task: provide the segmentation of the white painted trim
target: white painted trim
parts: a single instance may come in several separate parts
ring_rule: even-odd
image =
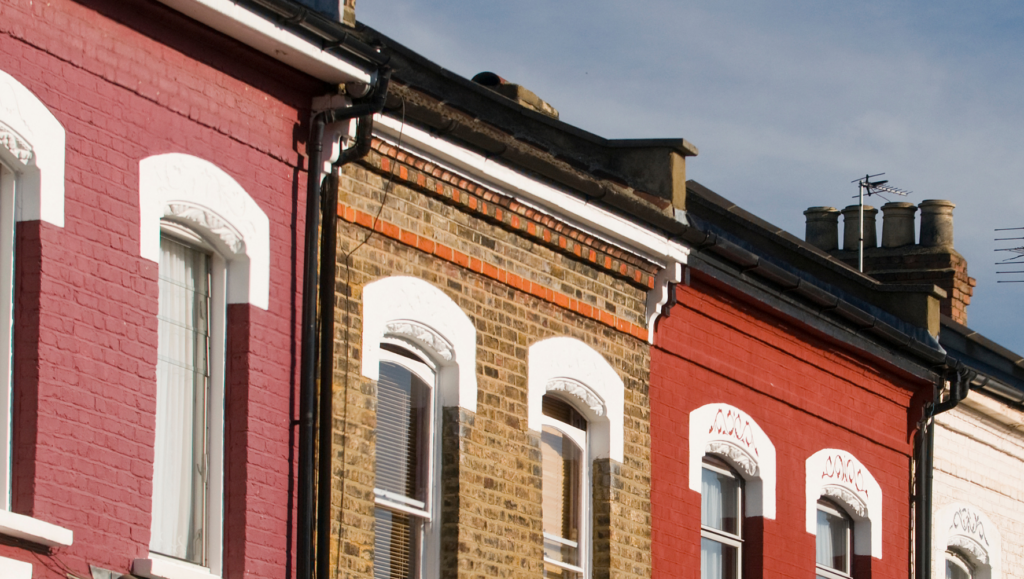
[[[817,530],[817,502],[823,495],[841,505],[854,522],[854,549],[856,555],[870,555],[877,559],[882,559],[882,546],[883,528],[881,488],[869,471],[859,460],[847,451],[835,449],[822,449],[806,460],[805,528],[808,533],[815,535]]]
[[[218,575],[212,574],[209,569],[195,565],[161,556],[157,554],[150,554],[148,558],[134,560],[132,566],[132,575],[154,579],[219,579]]]
[[[4,510],[0,512],[0,534],[51,547],[66,547],[73,544],[73,532],[68,529],[27,516]]]
[[[0,557],[0,577],[7,579],[32,579],[32,564],[3,557]]]
[[[774,445],[755,420],[744,412],[728,404],[714,403],[692,410],[689,416],[689,457],[688,472],[689,488],[700,494],[702,461],[705,454],[713,454],[728,462],[746,481],[745,497],[746,517],[762,516],[766,519],[776,519],[776,451]]]
[[[0,156],[9,163],[18,175],[19,189],[16,220],[21,221],[44,221],[60,227],[64,227],[64,215],[65,131],[57,119],[35,95],[11,76],[0,70]]]
[[[140,161],[140,251],[143,258],[159,262],[160,223],[162,219],[180,222],[201,233],[228,261],[227,303],[248,303],[266,310],[269,304],[270,252],[269,220],[261,208],[237,182],[221,169],[205,160],[185,154],[172,153],[149,157]]]
[[[318,47],[271,21],[228,0],[159,0],[164,4],[204,24],[252,47],[292,67],[332,84],[356,81],[372,84],[374,77],[361,67],[324,51]]]
[[[389,335],[396,335],[411,341],[434,357],[433,362],[438,365],[438,385],[442,407],[460,407],[475,413],[477,408],[476,353],[476,332],[473,324],[460,307],[438,288],[420,279],[406,276],[382,278],[363,287],[362,375],[372,380],[378,380],[381,354],[380,343]]]
[[[1001,535],[999,530],[983,511],[967,504],[955,502],[938,509],[933,518],[933,543],[932,547],[933,559],[933,578],[945,579],[945,553],[951,547],[956,548],[969,556],[976,565],[973,579],[1002,579],[1001,562]]]
[[[543,423],[542,400],[547,391],[559,390],[580,402],[574,405],[588,421],[589,460],[608,458],[623,463],[624,445],[624,386],[620,377],[603,356],[579,340],[567,337],[554,337],[537,342],[530,346],[528,353],[528,429],[540,433]]]
[[[670,262],[685,264],[690,250],[684,245],[670,241],[661,233],[626,219],[614,213],[589,203],[580,196],[539,181],[498,162],[491,157],[483,156],[408,124],[403,127],[400,121],[378,113],[375,117],[374,134],[395,143],[401,130],[403,147],[408,149],[453,172],[458,173],[496,191],[510,193],[518,199],[541,208],[544,212],[559,216],[589,233],[646,258],[663,267]]]
[[[658,317],[666,313],[663,309],[669,301],[670,296],[669,292],[676,288],[671,284],[679,283],[682,278],[682,264],[674,261],[669,261],[663,269],[655,276],[654,287],[647,292],[646,307],[646,316],[648,332],[648,343],[654,345],[656,322]]]

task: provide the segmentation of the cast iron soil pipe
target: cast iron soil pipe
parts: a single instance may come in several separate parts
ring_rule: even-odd
[[[317,547],[318,577],[328,577],[328,569],[318,565],[329,563],[328,555],[324,554],[322,562],[319,553],[329,553],[330,452],[321,452],[321,462],[327,454],[327,477],[320,479],[320,499],[326,486],[326,508],[319,506],[314,510],[314,416],[317,400],[315,387],[317,360],[317,316],[319,276],[321,201],[320,173],[322,169],[322,141],[327,123],[357,118],[372,119],[372,115],[383,110],[391,73],[389,68],[378,71],[377,85],[368,102],[360,102],[349,107],[319,112],[313,117],[308,142],[307,208],[304,257],[303,306],[301,336],[298,494],[297,533],[297,579],[313,579],[313,548],[312,537],[314,512],[327,511],[327,532],[318,532]],[[332,243],[330,265],[331,298],[321,304],[325,319],[330,319],[332,327],[328,345],[333,348],[333,332],[334,301],[333,297],[335,248]],[[321,384],[321,400],[330,403],[333,387],[333,350],[323,365],[328,368],[328,379]],[[321,429],[332,432],[333,419],[329,418]],[[343,151],[340,161],[349,162],[355,157]],[[356,143],[354,149],[368,151],[369,144]],[[337,200],[335,196],[331,223],[335,226]],[[369,128],[356,132],[368,141]],[[331,438],[328,433],[325,449],[330,447]]]
[[[927,405],[918,438],[917,481],[917,494],[915,517],[915,548],[916,562],[915,567],[917,579],[931,579],[931,571],[932,555],[931,550],[932,528],[932,493],[934,458],[935,427],[934,419],[937,415],[954,408],[966,397],[970,388],[969,371],[960,361],[949,358],[944,369],[951,370],[954,375],[950,387],[950,396],[945,402],[938,402],[943,388],[938,385],[933,386],[933,399],[937,402]],[[939,379],[943,381],[948,374],[944,374]]]

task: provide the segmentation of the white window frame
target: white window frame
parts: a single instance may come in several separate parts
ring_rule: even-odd
[[[844,571],[820,565],[816,563],[816,576],[824,577],[827,579],[848,579],[852,578],[854,552],[855,544],[853,539],[856,523],[848,513],[837,506],[817,502],[816,507],[815,516],[817,516],[817,512],[821,511],[847,520],[849,524],[846,531],[847,561],[847,569]],[[817,541],[817,534],[815,534]]]
[[[708,463],[703,460],[706,456],[713,456],[724,462],[729,463],[723,457],[712,454],[702,456],[702,471],[707,470],[728,476],[737,480],[737,498],[738,518],[737,523],[738,531],[735,535],[705,526],[701,523],[701,537],[737,548],[737,566],[735,579],[741,579],[743,575],[743,545],[745,541],[745,520],[747,515],[745,511],[746,479],[736,471]]]
[[[415,572],[413,576],[426,579],[435,575],[425,570],[438,570],[440,563],[440,510],[441,506],[440,479],[441,444],[440,437],[441,410],[439,402],[439,368],[428,352],[407,340],[385,337],[383,343],[391,344],[404,349],[417,356],[418,360],[383,349],[379,350],[379,362],[390,362],[404,367],[430,386],[429,419],[427,439],[429,447],[427,454],[427,494],[421,509],[404,498],[374,487],[375,507],[403,513],[419,519],[421,544],[419,550],[419,561],[414,563]]]
[[[592,542],[592,489],[592,472],[588,436],[588,432],[545,415],[541,416],[541,426],[549,426],[559,431],[579,447],[582,451],[580,489],[580,505],[579,540],[575,545],[577,549],[577,557],[581,564],[577,566],[557,561],[544,556],[544,562],[572,572],[578,573],[585,579],[590,579],[590,566],[586,563],[591,560]],[[543,532],[543,538],[574,547],[571,542],[563,538]],[[574,403],[562,400],[573,407],[577,408]]]

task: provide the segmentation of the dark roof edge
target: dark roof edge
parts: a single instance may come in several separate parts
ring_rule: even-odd
[[[959,360],[978,374],[971,383],[973,388],[1019,405],[1024,404],[1024,357],[996,343],[964,325],[958,323],[943,314],[941,318],[941,328],[940,341],[950,352],[951,357]]]

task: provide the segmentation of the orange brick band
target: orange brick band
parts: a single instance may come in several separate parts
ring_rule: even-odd
[[[380,158],[364,157],[363,162],[372,169],[445,202],[457,206],[462,210],[494,223],[556,251],[588,262],[594,267],[646,289],[654,288],[654,277],[659,271],[658,266],[630,253],[602,241],[549,215],[537,211],[518,202],[509,196],[484,188],[429,162],[390,145],[378,139],[374,139],[372,145]]]
[[[374,216],[360,210],[338,203],[338,215],[345,221],[369,228],[401,243],[460,266],[583,316],[594,320],[644,341],[648,340],[648,330],[619,317],[573,298],[566,294],[545,287],[506,270],[484,262],[454,249],[380,219],[374,225]]]

